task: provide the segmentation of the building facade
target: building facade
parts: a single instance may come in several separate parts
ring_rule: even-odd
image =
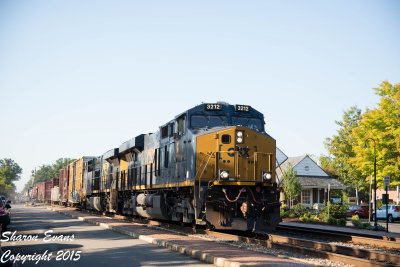
[[[328,190],[341,190],[346,189],[346,186],[336,179],[331,177],[307,155],[295,157],[287,157],[278,147],[276,153],[277,157],[276,170],[279,182],[283,187],[284,181],[283,173],[291,166],[293,167],[293,171],[296,172],[296,176],[302,187],[302,191],[300,196],[297,201],[309,207],[312,206],[316,206],[315,204],[323,205],[327,201],[328,195]]]

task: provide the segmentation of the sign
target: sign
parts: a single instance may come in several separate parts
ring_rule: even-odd
[[[389,200],[388,194],[382,194],[382,203],[384,204],[388,204],[388,200]]]
[[[242,105],[235,105],[235,110],[241,112],[249,112],[251,108],[250,106]]]
[[[215,111],[222,110],[222,105],[220,104],[204,104],[205,110],[208,111]]]
[[[390,176],[384,176],[384,185],[385,187],[389,187],[390,185]]]

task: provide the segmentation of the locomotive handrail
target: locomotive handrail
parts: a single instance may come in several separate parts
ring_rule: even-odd
[[[203,159],[199,167],[200,169],[202,165],[202,164],[204,161],[206,155],[207,156],[208,156],[208,159],[199,177],[199,189],[201,185],[201,178],[209,162],[209,161],[212,157],[214,153],[212,152],[209,154],[203,154],[205,155],[203,158]],[[196,172],[195,179],[196,181],[196,177],[198,173]],[[200,189],[199,191],[199,199],[200,197]]]
[[[263,154],[267,156],[268,156],[268,171],[271,171],[271,157],[272,153],[262,152],[256,152],[258,151],[254,152],[254,180],[256,180],[258,164],[258,154]]]
[[[235,158],[234,167],[234,177],[239,178],[239,161],[238,159],[239,155],[239,151],[220,151],[216,153],[223,153],[234,154],[234,160]],[[215,163],[216,168],[216,172],[215,172],[218,176],[218,162],[219,158],[217,155],[216,160],[216,165]]]

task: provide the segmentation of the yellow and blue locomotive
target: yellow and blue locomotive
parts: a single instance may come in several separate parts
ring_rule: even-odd
[[[247,105],[231,105],[221,102],[213,104],[201,104],[180,114],[153,133],[140,135],[103,154],[99,157],[84,161],[84,169],[82,186],[86,187],[83,191],[83,206],[97,210],[195,224],[205,225],[217,229],[259,231],[272,229],[280,222],[279,209],[279,194],[275,180],[275,161],[276,141],[264,131],[264,115]]]

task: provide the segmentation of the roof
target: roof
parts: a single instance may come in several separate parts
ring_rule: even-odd
[[[346,186],[339,181],[334,178],[328,177],[297,177],[298,180],[303,188],[328,188],[328,184],[330,184],[330,189],[346,189]]]
[[[289,166],[289,164],[291,164],[293,168],[294,167],[305,158],[308,156],[306,155],[302,155],[304,156],[292,157],[288,157],[281,165],[276,168],[276,172],[278,176],[279,179],[283,176],[281,170],[284,172]]]
[[[303,188],[328,188],[329,184],[331,189],[346,189],[346,186],[336,179],[331,177],[327,174],[307,155],[302,156],[292,157],[287,158],[281,165],[276,168],[276,172],[278,179],[284,183],[282,174],[281,169],[284,173],[289,167],[289,164],[291,164],[293,168],[299,170],[299,167],[302,166],[301,162],[304,161],[303,163],[312,165],[309,167],[313,167],[314,172],[309,173],[301,170],[297,172],[296,178],[300,183]],[[297,169],[295,167],[298,165]]]
[[[275,167],[278,167],[278,163],[281,164],[288,159],[287,155],[284,153],[277,147],[276,148],[276,159],[277,161],[275,165],[277,166]]]

